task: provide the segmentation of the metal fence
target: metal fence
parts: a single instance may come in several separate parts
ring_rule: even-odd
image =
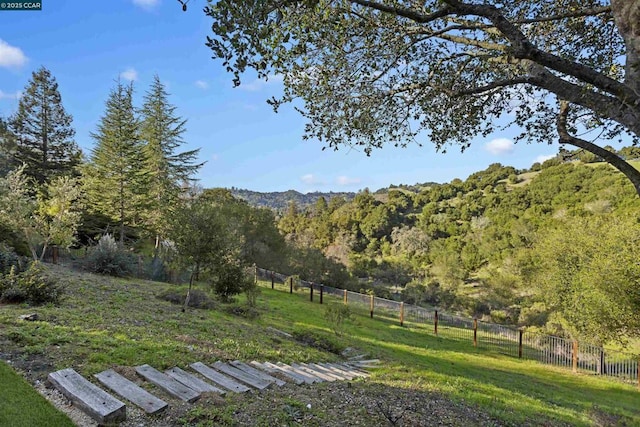
[[[272,288],[292,292],[302,289],[308,290],[311,301],[323,302],[323,298],[328,295],[334,300],[338,298],[344,303],[349,305],[356,314],[397,321],[402,325],[407,323],[414,327],[425,328],[432,331],[436,335],[451,339],[469,341],[474,347],[481,348],[518,358],[537,361],[543,364],[567,368],[582,372],[606,376],[640,384],[640,367],[638,355],[610,350],[588,343],[528,331],[509,326],[491,323],[441,312],[436,310],[377,297],[371,294],[364,294],[305,281],[293,276],[289,276],[255,267],[256,277],[271,283]]]

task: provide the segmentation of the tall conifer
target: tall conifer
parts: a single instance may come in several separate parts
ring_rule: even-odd
[[[182,136],[185,131],[186,120],[176,115],[176,107],[169,103],[167,91],[156,74],[150,89],[146,92],[141,110],[141,136],[144,142],[145,168],[148,175],[148,199],[147,220],[149,228],[155,235],[157,249],[161,237],[167,232],[167,218],[178,202],[181,190],[186,182],[193,180],[193,176],[203,164],[197,162],[199,149],[181,152],[177,152],[185,142]]]
[[[14,158],[14,166],[25,164],[24,173],[33,179],[41,186],[51,181],[53,177],[73,174],[75,168],[80,162],[80,151],[74,140],[75,131],[72,127],[72,116],[66,113],[64,109],[56,80],[44,66],[32,73],[32,77],[19,102],[17,112],[10,118],[8,130],[14,138],[16,146]]]
[[[142,201],[145,188],[145,165],[140,136],[140,122],[136,115],[133,105],[133,84],[123,85],[119,80],[116,86],[111,92],[106,102],[106,109],[96,131],[92,136],[96,141],[96,145],[92,151],[91,163],[86,169],[86,178],[87,194],[91,207],[96,211],[111,217],[118,225],[120,242],[124,242],[125,228],[137,225],[143,206]]]
[[[8,128],[8,121],[4,118],[0,116],[0,178],[5,176],[13,168],[14,160],[13,162],[15,150],[14,141]]]

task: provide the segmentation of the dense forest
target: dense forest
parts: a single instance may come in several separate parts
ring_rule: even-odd
[[[374,192],[342,193],[259,193],[235,189],[201,189],[193,179],[201,165],[196,151],[181,151],[186,123],[178,114],[158,76],[136,107],[133,87],[117,81],[105,102],[104,112],[93,135],[95,146],[84,157],[75,143],[71,116],[65,112],[54,76],[45,68],[35,71],[15,114],[0,121],[0,301],[25,299],[20,283],[32,283],[39,273],[16,261],[20,255],[42,260],[49,246],[82,249],[81,267],[94,272],[117,275],[133,274],[135,260],[145,259],[144,273],[150,278],[171,281],[205,281],[221,296],[227,299],[251,286],[245,269],[253,264],[303,279],[461,313],[496,322],[541,329],[554,334],[583,338],[602,343],[623,342],[640,334],[640,235],[639,216],[640,202],[630,181],[596,156],[581,150],[560,152],[556,157],[523,171],[496,163],[465,178],[441,184],[392,185]],[[640,148],[607,149],[630,161],[640,158]]]

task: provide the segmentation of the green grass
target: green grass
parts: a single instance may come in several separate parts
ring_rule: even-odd
[[[0,426],[23,427],[43,426],[54,427],[71,427],[74,425],[69,418],[57,410],[6,363],[0,361]]]
[[[434,336],[430,328],[401,327],[395,322],[358,316],[346,323],[344,343],[364,349],[387,362],[377,373],[376,378],[391,387],[418,387],[425,390],[434,391],[483,407],[496,417],[520,424],[533,419],[545,418],[575,425],[593,425],[594,419],[603,414],[617,416],[630,425],[640,425],[640,392],[634,387],[612,380],[585,374],[573,374],[569,371],[473,348],[471,340],[448,339]],[[301,305],[283,302],[281,296],[265,292],[265,303],[279,310],[279,315],[269,320],[285,330],[290,325],[318,328],[324,323],[319,304],[313,311],[311,303],[305,303],[306,295],[297,297]],[[324,299],[328,303],[340,303],[331,298]]]
[[[114,366],[135,366],[146,362],[160,369],[185,365],[197,360],[207,363],[222,359],[261,360],[292,362],[341,360],[339,355],[285,338],[273,332],[269,327],[311,338],[336,351],[349,346],[385,362],[364,385],[442,394],[453,401],[475,406],[507,424],[552,425],[640,425],[640,392],[633,386],[587,374],[573,374],[569,371],[474,348],[470,340],[434,336],[431,329],[409,324],[401,328],[395,318],[369,318],[367,310],[359,311],[343,324],[343,335],[337,336],[324,316],[326,307],[319,304],[319,295],[310,303],[307,289],[290,295],[281,284],[275,292],[265,283],[258,301],[259,317],[251,320],[231,314],[230,306],[218,303],[215,310],[189,310],[183,314],[178,306],[155,298],[170,285],[138,280],[113,279],[56,269],[55,273],[69,281],[68,294],[59,308],[50,306],[35,308],[16,306],[0,306],[0,349],[16,354],[16,363],[40,360],[51,370],[72,367],[87,376]],[[43,321],[29,322],[18,320],[18,315],[37,311]],[[220,407],[218,417],[226,419],[233,411]],[[340,299],[325,295],[325,304],[341,304]],[[241,296],[237,306],[245,304]],[[44,376],[47,372],[32,374]]]

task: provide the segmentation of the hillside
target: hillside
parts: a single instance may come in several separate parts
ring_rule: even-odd
[[[213,301],[210,309],[191,309],[181,314],[180,307],[157,297],[168,289],[174,293],[184,288],[149,281],[116,279],[75,272],[57,266],[52,273],[67,281],[67,295],[59,307],[0,306],[0,357],[11,360],[31,383],[43,380],[47,373],[57,369],[73,367],[87,377],[106,368],[114,368],[135,381],[131,367],[147,363],[161,370],[175,365],[184,367],[195,360],[211,363],[216,360],[264,360],[290,362],[342,360],[341,352],[349,347],[351,352],[382,359],[385,363],[366,380],[285,387],[253,394],[206,398],[191,406],[170,400],[170,410],[156,418],[145,416],[130,407],[128,421],[122,426],[157,425],[297,425],[323,426],[352,425],[386,425],[389,418],[401,417],[405,425],[428,425],[443,424],[465,426],[546,426],[631,425],[640,422],[640,396],[632,386],[587,375],[574,375],[566,370],[548,367],[472,347],[470,343],[433,335],[430,331],[413,324],[401,328],[387,319],[370,319],[363,313],[355,312],[345,323],[340,336],[333,333],[325,315],[326,307],[342,301],[327,297],[323,306],[310,302],[305,292],[291,295],[282,288],[273,290],[265,283],[253,316],[242,301],[229,304]],[[37,312],[41,320],[34,322],[19,321],[18,315]],[[276,333],[273,328],[292,334],[292,340]]]
[[[640,325],[634,316],[640,301],[616,299],[617,291],[608,290],[616,276],[618,289],[627,289],[635,280],[636,239],[640,232],[636,223],[640,202],[630,182],[620,173],[605,163],[565,161],[558,157],[523,171],[496,163],[471,175],[465,180],[455,179],[448,183],[421,187],[416,191],[395,187],[384,194],[360,191],[351,202],[315,206],[304,211],[285,213],[279,220],[278,229],[301,248],[313,247],[345,266],[354,280],[334,280],[329,267],[324,269],[326,279],[318,274],[319,269],[302,265],[298,274],[311,281],[333,280],[352,290],[369,289],[378,296],[437,306],[494,322],[545,328],[549,334],[566,336],[579,334],[587,341],[619,339],[618,332],[629,337],[640,335]],[[623,329],[607,310],[594,310],[601,322],[588,322],[592,307],[604,307],[604,300],[628,316]],[[576,290],[572,300],[553,299],[553,295],[566,293],[567,287]],[[585,304],[580,295],[602,295],[590,306]],[[578,269],[585,272],[584,280],[577,275],[563,276],[562,271]],[[554,247],[566,248],[565,253],[576,251],[574,258],[563,257]],[[581,308],[577,315],[571,304]],[[608,318],[607,327],[599,327]],[[596,278],[601,270],[603,279]]]
[[[319,198],[324,197],[327,201],[335,197],[341,197],[348,201],[354,198],[356,193],[350,192],[319,192],[301,193],[294,190],[290,190],[283,192],[260,192],[243,189],[231,188],[230,191],[234,196],[244,200],[252,206],[270,208],[276,210],[282,210],[286,209],[290,202],[294,202],[299,208],[304,208],[313,206]]]

